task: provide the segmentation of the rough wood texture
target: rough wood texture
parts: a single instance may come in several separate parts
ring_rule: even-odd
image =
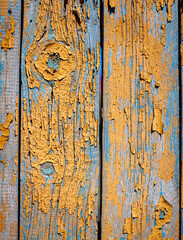
[[[18,101],[19,79],[19,61],[20,39],[20,7],[21,9],[20,1],[5,0],[0,2],[0,21],[1,25],[0,34],[1,41],[0,58],[0,133],[0,204],[0,239],[17,239],[18,215],[18,178],[17,180],[18,172],[18,161],[17,157],[18,149],[18,110]]]
[[[181,121],[181,129],[182,145],[180,146],[181,148],[181,158],[183,157],[183,1],[181,0],[180,0],[179,5],[180,23],[180,27],[179,31],[180,37],[180,56],[181,72],[181,83],[182,85],[180,89],[180,96],[182,105],[182,109],[180,109],[182,123]],[[181,207],[180,211],[181,217],[181,240],[183,240],[183,159],[181,159],[182,169],[181,170]]]
[[[66,1],[60,0],[48,0],[30,1],[25,1],[22,67],[22,74],[23,78],[22,91],[21,170],[21,239],[97,239],[98,196],[99,174],[99,138],[98,133],[99,111],[99,66],[100,62],[99,43],[100,38],[99,27],[99,3],[92,0],[88,1],[70,0]]]
[[[179,103],[178,80],[178,12],[177,1],[169,0],[165,1],[155,0],[140,0],[112,1],[104,0],[104,141],[103,203],[102,220],[102,239],[179,239],[179,233],[179,117],[178,113]]]

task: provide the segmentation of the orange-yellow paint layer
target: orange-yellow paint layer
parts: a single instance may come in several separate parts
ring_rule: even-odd
[[[9,137],[9,126],[11,122],[13,119],[13,115],[12,113],[8,113],[7,115],[7,119],[5,123],[4,124],[0,124],[0,129],[2,132],[2,136],[0,138],[0,150],[1,150],[3,149],[5,144]]]
[[[14,47],[15,40],[14,37],[13,33],[14,35],[15,29],[15,21],[13,17],[11,17],[13,16],[9,17],[9,27],[6,31],[6,37],[4,38],[3,39],[1,44],[5,51],[8,51],[6,50]]]
[[[96,221],[96,199],[97,193],[93,182],[89,183],[89,176],[94,160],[89,157],[88,150],[90,148],[98,147],[98,121],[95,116],[96,74],[99,69],[100,56],[99,53],[99,43],[98,48],[85,50],[86,17],[89,17],[84,4],[82,7],[79,1],[70,1],[66,4],[67,12],[64,9],[65,7],[62,1],[40,0],[33,43],[29,46],[29,39],[26,43],[29,49],[26,56],[26,72],[29,91],[28,99],[23,98],[22,124],[22,159],[25,159],[26,169],[26,183],[25,188],[22,188],[22,194],[26,192],[23,204],[22,211],[25,211],[25,221],[29,218],[32,203],[40,211],[43,222],[44,216],[50,214],[50,222],[49,227],[55,230],[58,226],[58,232],[64,240],[68,237],[66,221],[78,226],[77,227],[77,235],[81,234],[81,239],[88,238],[84,232],[85,226],[90,226],[92,220]],[[51,40],[47,40],[49,32],[43,30],[51,28],[56,36]],[[86,200],[80,192],[89,184]],[[36,226],[40,220],[37,216],[33,216],[33,225]],[[49,230],[43,232],[45,239],[48,239]],[[40,84],[46,90],[46,94],[43,94],[40,89]],[[39,235],[42,230],[35,228],[34,233]],[[35,99],[31,96],[35,94],[36,87],[39,91]],[[95,169],[94,174],[98,178],[98,169]],[[28,101],[31,106],[31,111],[28,111]],[[73,4],[77,6],[73,9]]]
[[[150,179],[150,174],[157,177],[153,184],[154,188],[161,179],[167,182],[172,179],[174,170],[175,160],[175,156],[170,150],[170,137],[172,132],[170,128],[164,132],[164,119],[167,111],[165,103],[168,97],[168,92],[172,90],[175,83],[174,77],[170,77],[170,67],[172,60],[171,54],[166,53],[166,57],[162,57],[164,53],[166,45],[166,25],[172,18],[171,8],[174,1],[156,1],[152,0],[144,1],[125,1],[125,13],[120,10],[124,8],[124,1],[116,1],[115,10],[111,11],[109,7],[113,1],[104,0],[105,13],[104,22],[104,77],[105,81],[104,88],[104,119],[108,124],[104,123],[104,127],[108,126],[107,130],[108,136],[104,136],[110,143],[109,147],[106,151],[108,160],[104,164],[104,186],[103,221],[103,238],[114,237],[114,232],[119,232],[118,238],[123,233],[128,235],[128,239],[137,239],[147,233],[147,229],[153,223],[146,220],[152,218],[153,206],[153,202],[149,206],[149,184],[147,179]],[[161,137],[165,139],[163,144],[164,152],[160,154],[158,142]],[[158,227],[157,234],[153,232],[149,239],[159,239],[158,236],[160,230]],[[124,219],[124,211],[128,212],[131,207],[131,216]],[[154,11],[158,11],[160,18],[158,23],[154,16]],[[167,9],[167,16],[164,18],[162,9]],[[162,205],[166,202],[161,198]],[[120,223],[117,229],[115,223]],[[175,72],[171,75],[176,76]],[[174,123],[177,124],[177,118]],[[159,93],[154,94],[155,91]]]

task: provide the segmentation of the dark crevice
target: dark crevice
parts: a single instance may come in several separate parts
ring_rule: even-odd
[[[183,158],[182,149],[182,130],[183,132],[182,125],[182,87],[182,80],[181,61],[181,43],[182,39],[181,32],[181,13],[183,10],[183,1],[181,0],[179,0],[178,3],[178,41],[179,45],[178,50],[179,60],[178,65],[179,63],[178,69],[179,67],[179,146],[180,152],[179,157],[179,174],[180,178],[179,187],[179,207],[180,211],[179,216],[179,238],[180,240],[183,233],[181,229],[182,221],[181,206],[182,190],[181,192],[182,174],[182,156]]]
[[[84,4],[84,0],[80,0],[80,3],[81,5]]]
[[[12,13],[11,8],[10,10],[9,8],[8,12],[11,16]]]
[[[68,3],[68,0],[64,0],[64,7],[66,11],[66,7]]]
[[[111,7],[109,0],[108,1],[108,11],[111,15],[113,13],[114,15],[115,11],[115,7]]]
[[[103,0],[100,0],[100,92],[99,107],[100,115],[99,134],[99,142],[100,160],[100,167],[99,186],[99,190],[100,188],[99,195],[99,210],[98,229],[98,240],[101,240],[102,238],[102,220],[101,222],[102,216],[102,200],[103,182],[102,180],[103,176],[103,69],[104,71],[103,62],[104,36],[104,9]]]
[[[76,19],[76,21],[80,26],[81,24],[81,22],[79,14],[76,9],[72,11],[74,12],[73,13]]]
[[[20,228],[21,204],[21,92],[22,76],[21,72],[22,64],[22,50],[23,32],[23,27],[24,9],[24,0],[21,0],[21,12],[20,17],[21,21],[20,30],[20,42],[19,59],[19,97],[18,116],[19,114],[18,119],[18,234],[18,238],[16,239],[20,240]]]

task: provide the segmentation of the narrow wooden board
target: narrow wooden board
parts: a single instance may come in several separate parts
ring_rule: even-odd
[[[176,0],[161,1],[157,0],[147,1],[143,0],[137,1],[127,0],[123,1],[105,0],[104,5],[104,132],[103,136],[104,150],[103,194],[102,221],[102,239],[179,239],[179,123],[178,48],[178,8]]]
[[[10,239],[12,240],[17,239],[18,235],[18,165],[18,109],[19,85],[19,55],[20,45],[21,1],[5,0],[0,2],[0,22],[1,26],[0,31],[1,46],[0,53],[0,239]]]
[[[181,152],[181,206],[180,212],[181,210],[180,220],[181,218],[181,240],[183,239],[183,110],[182,112],[183,108],[183,1],[179,1],[179,5],[180,23],[179,27],[180,27],[179,31],[180,37],[180,62],[181,72],[180,77],[181,75],[181,79],[180,84],[181,82],[180,91],[180,98],[181,104],[180,108],[181,120],[180,124],[181,130],[180,128],[181,134],[180,132],[181,140],[181,144],[180,148]]]
[[[99,17],[100,12],[98,0],[83,1],[43,0],[29,2],[25,1],[22,65],[22,116],[21,145],[21,239],[97,239],[99,168],[99,138],[98,134],[99,118],[99,92],[100,38]]]

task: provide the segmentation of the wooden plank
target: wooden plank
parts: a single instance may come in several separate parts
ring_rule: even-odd
[[[0,22],[1,26],[0,31],[1,44],[0,55],[0,239],[17,239],[18,215],[18,149],[18,107],[19,85],[19,60],[20,40],[21,8],[20,1],[8,0],[0,1]]]
[[[48,0],[30,1],[25,1],[22,65],[22,95],[21,168],[21,239],[97,239],[98,196],[99,176],[99,138],[98,133],[99,111],[99,67],[100,63],[99,42],[100,38],[99,25],[100,10],[98,1],[60,0]]]
[[[130,0],[120,1],[104,0],[104,133],[103,138],[104,146],[104,153],[102,231],[102,239],[179,239],[179,123],[178,58],[178,10],[177,1],[170,0],[166,1],[142,1]]]
[[[181,152],[181,188],[181,205],[180,203],[181,210],[180,208],[181,214],[180,218],[181,222],[181,240],[183,239],[183,111],[182,113],[183,107],[183,85],[182,87],[183,79],[183,1],[181,1],[183,0],[179,1],[179,5],[180,23],[179,27],[180,27],[179,31],[180,37],[180,62],[181,72],[180,76],[181,76],[180,97],[181,104],[180,109],[181,118],[180,119],[180,124],[181,130],[180,128],[181,134],[180,132],[181,140],[181,144],[180,148]]]

